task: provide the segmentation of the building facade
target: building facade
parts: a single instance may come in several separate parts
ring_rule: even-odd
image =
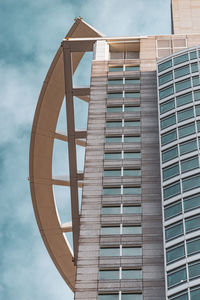
[[[32,198],[38,225],[47,248],[60,273],[71,289],[75,291],[75,299],[122,300],[150,300],[157,299],[200,300],[200,178],[199,157],[200,123],[200,83],[199,75],[200,43],[199,0],[172,0],[172,34],[161,36],[143,36],[120,38],[105,37],[78,17],[64,40],[52,63],[43,86],[36,111],[33,125],[30,150],[30,178]],[[52,176],[52,157],[55,138],[68,144],[69,162],[69,178],[56,178]],[[54,185],[69,186],[71,191],[72,222],[62,224],[57,213],[53,190]],[[90,87],[74,87],[72,78],[82,56],[87,51],[93,51],[91,79]],[[73,96],[89,102],[87,130],[75,130]],[[62,133],[55,130],[62,102],[66,104],[67,120],[67,132]],[[85,147],[85,164],[83,173],[77,172],[76,145]],[[73,231],[73,254],[65,237],[65,233]],[[82,196],[81,211],[79,211],[78,188],[82,188]]]

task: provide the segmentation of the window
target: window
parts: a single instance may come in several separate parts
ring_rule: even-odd
[[[109,68],[109,72],[123,72],[123,66],[110,66]]]
[[[141,226],[129,226],[123,225],[123,228],[122,233],[125,234],[142,234],[142,230]]]
[[[109,177],[112,176],[110,177],[115,176],[116,177],[121,176],[121,169],[119,170],[104,170],[104,175],[105,177]]]
[[[107,235],[120,234],[120,226],[111,226],[109,227],[101,227],[101,234],[103,235]]]
[[[160,99],[162,99],[171,95],[175,92],[174,91],[173,85],[170,85],[169,87],[162,89],[159,91]]]
[[[162,152],[162,161],[163,163],[173,159],[177,157],[178,155],[178,150],[177,146],[175,147],[170,149]]]
[[[122,98],[122,93],[108,93],[107,98],[109,99],[113,99],[118,98],[116,99],[121,98]]]
[[[182,213],[182,208],[181,201],[177,202],[176,202],[168,206],[166,206],[164,210],[165,220],[169,219]]]
[[[192,77],[193,86],[197,86],[200,85],[200,83],[199,76],[194,76],[196,77]]]
[[[108,81],[108,85],[123,85],[123,79],[111,79],[113,80],[109,79]]]
[[[105,142],[108,143],[122,143],[122,137],[106,137]]]
[[[191,288],[190,293],[190,299],[193,300],[199,300],[200,298],[200,287],[199,286],[197,287]]]
[[[176,101],[177,107],[179,107],[183,105],[187,104],[193,101],[192,97],[192,93],[188,93],[188,94],[176,97]]]
[[[124,109],[125,112],[139,112],[140,110],[140,106],[125,106]]]
[[[195,209],[199,207],[200,207],[200,194],[196,194],[198,195],[189,196],[191,197],[184,198],[184,210],[185,212],[190,210]]]
[[[121,297],[121,300],[142,300],[143,299],[142,294],[138,294],[134,293],[133,295],[133,293],[127,294],[123,293]]]
[[[184,266],[180,268],[178,268],[170,272],[168,272],[167,280],[168,282],[168,287],[170,288],[179,284],[181,284],[186,281],[187,276],[186,275],[186,267]]]
[[[172,60],[169,60],[165,62],[158,65],[158,71],[161,72],[171,67],[172,67]]]
[[[198,91],[194,91],[194,99],[195,101],[200,100],[200,90],[196,90]]]
[[[162,135],[161,138],[161,144],[164,145],[176,140],[177,138],[177,133],[175,128],[174,130],[173,130],[168,133]]]
[[[141,153],[139,152],[131,152],[133,153],[129,152],[124,152],[124,159],[140,159],[141,157]]]
[[[192,152],[193,151],[197,150],[197,144],[196,139],[192,140],[191,140],[187,142],[180,144],[180,153],[181,155]]]
[[[141,279],[142,277],[142,270],[132,269],[122,269],[122,279]]]
[[[200,186],[200,175],[195,175],[197,176],[193,176],[183,179],[182,182],[183,190],[184,192],[188,190],[190,190],[196,188]]]
[[[175,78],[178,78],[184,76],[188,74],[190,74],[190,69],[188,64],[187,66],[185,66],[181,68],[176,69],[174,70]]]
[[[170,297],[167,298],[170,300],[188,300],[188,293],[186,289],[185,291],[183,291],[180,293],[174,295]]]
[[[181,243],[181,244],[174,246],[176,247],[172,247],[168,249],[167,250],[166,254],[167,262],[168,264],[178,260],[184,257],[185,257],[185,252],[184,243]]]
[[[196,215],[198,216],[187,218],[185,221],[185,223],[186,233],[196,230],[200,228],[200,215]]]
[[[123,209],[123,213],[126,214],[140,214],[141,212],[141,206],[125,206],[124,204]]]
[[[188,255],[193,255],[197,253],[199,253],[200,249],[200,240],[199,238],[195,238],[195,239],[188,240],[187,243],[187,251]]]
[[[105,153],[104,155],[104,159],[109,160],[120,160],[122,157],[121,153]]]
[[[139,98],[140,97],[140,93],[138,92],[125,92],[125,98]]]
[[[99,273],[99,280],[115,280],[119,279],[119,270],[100,270]]]
[[[127,66],[129,65],[125,66],[125,71],[140,71],[140,67],[138,66]]]
[[[141,176],[141,170],[137,169],[133,170],[134,169],[130,170],[132,169],[124,169],[123,172],[123,176]]]
[[[193,262],[188,265],[189,275],[189,279],[194,279],[200,276],[200,261],[197,261]]]
[[[195,59],[197,58],[197,54],[196,51],[191,52],[189,53],[190,57],[190,60]]]
[[[120,195],[121,193],[121,188],[104,188],[103,191],[103,195]]]
[[[178,195],[180,192],[180,182],[176,182],[176,183],[169,185],[168,186],[164,188],[164,200],[165,200],[174,196]]]
[[[172,100],[165,102],[161,104],[160,105],[160,113],[162,114],[175,108],[175,103],[173,98]]]
[[[102,214],[110,215],[115,214],[120,214],[121,212],[121,207],[119,206],[105,206],[103,207],[102,208]]]
[[[197,156],[186,160],[181,161],[181,172],[183,173],[199,167],[199,161]]]
[[[174,65],[175,65],[185,62],[189,60],[188,55],[189,54],[183,54],[183,55],[175,57],[173,60],[174,61]]]
[[[163,170],[163,179],[164,181],[168,179],[177,176],[175,175],[179,175],[179,167],[178,163],[177,163],[173,165],[164,169]]]
[[[103,295],[98,295],[98,300],[119,300],[119,295],[117,294],[101,294]]]
[[[200,116],[200,105],[196,105],[198,106],[195,106],[196,114],[196,116]]]
[[[173,74],[174,73],[170,72],[168,73],[167,73],[161,76],[159,76],[159,85],[165,84],[166,83],[172,80],[173,80]]]
[[[141,256],[142,254],[142,248],[140,247],[122,247],[122,256]]]
[[[131,194],[140,195],[141,193],[141,188],[139,187],[124,187],[123,190],[123,194],[126,195],[133,195]]]
[[[175,225],[171,225],[167,227],[166,228],[165,233],[166,241],[168,241],[177,237],[183,234],[183,223],[181,220],[180,222],[173,224]]]
[[[118,247],[114,247],[116,248],[101,248],[100,251],[100,256],[120,256],[120,248]]]
[[[185,110],[183,110],[178,112],[177,114],[178,118],[178,122],[180,122],[190,118],[193,118],[194,116],[194,114],[193,107]]]
[[[117,128],[122,127],[122,122],[118,121],[112,122],[108,122],[107,120],[106,124],[106,128],[107,128],[119,127]]]
[[[164,129],[165,128],[173,125],[176,124],[176,118],[174,113],[173,115],[171,115],[161,120],[161,129]]]
[[[122,112],[122,106],[118,106],[120,107],[107,107],[107,112],[110,113]]]
[[[200,121],[197,121],[197,131],[200,132]]]
[[[140,126],[140,121],[125,121],[124,123],[124,127],[136,127]]]
[[[191,123],[189,124],[178,128],[179,136],[179,138],[185,137],[185,136],[193,134],[196,132],[195,128],[195,124],[193,123]]]
[[[185,89],[187,89],[191,87],[191,80],[190,78],[182,81],[178,81],[180,82],[175,83],[176,92],[179,92]]]
[[[125,79],[125,84],[129,84],[138,85],[140,84],[140,79]]]
[[[198,64],[197,63],[193,63],[192,65],[191,63],[191,67],[192,73],[197,72],[198,72]]]
[[[124,142],[127,143],[136,143],[134,142],[139,143],[141,141],[141,137],[139,136],[124,136]]]

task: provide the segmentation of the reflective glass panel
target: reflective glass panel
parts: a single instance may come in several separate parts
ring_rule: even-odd
[[[189,54],[185,54],[178,56],[173,59],[174,63],[174,65],[175,65],[185,62],[189,60],[188,55]]]
[[[116,159],[117,160],[122,158],[122,157],[121,153],[108,153],[104,154],[104,159],[109,160],[115,160]]]
[[[98,300],[119,300],[119,295],[117,294],[106,294],[102,295],[98,295]]]
[[[194,117],[194,114],[193,107],[185,110],[183,110],[178,112],[177,114],[178,118],[178,122],[184,121],[184,120]]]
[[[175,78],[178,78],[186,75],[190,73],[190,69],[188,64],[187,66],[185,66],[181,68],[176,69],[174,70]]]
[[[163,177],[164,181],[170,178],[174,177],[179,174],[179,167],[178,163],[173,165],[169,167],[168,167],[163,170]]]
[[[141,206],[123,206],[123,213],[126,214],[130,214],[128,213],[135,214],[140,214],[141,212]]]
[[[170,94],[171,96],[174,92],[174,88],[173,85],[170,85],[169,87],[162,89],[159,91],[160,99],[162,99],[169,96]]]
[[[119,270],[103,270],[99,271],[99,280],[113,280],[117,279],[115,280],[119,279]]]
[[[188,296],[187,289],[186,291],[176,294],[170,297],[169,298],[168,296],[169,300],[188,300]]]
[[[185,225],[186,231],[187,233],[198,229],[200,228],[200,217],[199,215],[195,217],[191,217],[185,220]]]
[[[189,159],[181,161],[181,172],[183,173],[188,171],[199,167],[199,161],[197,155],[196,157]]]
[[[197,58],[197,54],[196,51],[191,52],[189,53],[191,61],[193,59],[195,59]]]
[[[139,187],[129,187],[131,188],[127,187],[124,187],[123,190],[123,194],[126,195],[133,195],[131,194],[140,195],[141,193],[141,188]]]
[[[160,104],[160,113],[162,114],[166,112],[175,108],[175,104],[174,99],[169,101],[168,101],[164,103]]]
[[[200,132],[200,121],[197,121],[197,131]]]
[[[106,195],[120,195],[121,193],[121,188],[104,188],[103,190],[103,194]]]
[[[109,99],[122,98],[122,93],[108,93],[107,98]]]
[[[188,94],[176,97],[176,103],[179,108],[181,106],[187,104],[193,101],[192,97],[192,93],[188,93]]]
[[[177,245],[177,247],[167,249],[167,254],[166,252],[167,259],[167,263],[171,263],[184,257],[185,256],[185,252],[184,243]]]
[[[141,153],[139,152],[131,152],[133,153],[129,152],[124,152],[124,159],[132,159],[130,158],[135,159],[140,159],[141,157]]]
[[[177,202],[171,205],[165,207],[164,212],[165,218],[166,220],[173,217],[178,215],[182,213],[182,208],[181,201]]]
[[[122,256],[141,256],[142,254],[142,248],[140,247],[122,247]]]
[[[134,294],[136,293],[132,294],[133,293],[129,294],[122,294],[121,299],[122,300],[142,300],[143,299],[142,294]]]
[[[192,255],[196,253],[200,252],[200,239],[191,239],[193,240],[188,240],[187,243],[187,251],[188,255]]]
[[[102,227],[101,230],[101,234],[104,235],[121,234],[120,233],[120,227],[118,226],[119,227],[115,226],[117,227],[112,226],[114,227]]]
[[[178,150],[177,146],[175,147],[170,149],[163,152],[162,153],[162,161],[163,163],[177,157],[178,155]]]
[[[122,127],[122,122],[117,121],[115,122],[106,122],[106,128],[120,127]]]
[[[141,176],[141,170],[137,169],[133,170],[128,169],[124,169],[123,172],[123,176]]]
[[[125,106],[124,109],[125,112],[139,112],[140,110],[140,106]]]
[[[105,140],[106,143],[122,143],[122,137],[107,137]]]
[[[200,298],[200,288],[195,288],[197,289],[191,289],[190,295],[190,299],[193,300],[199,300]]]
[[[191,80],[190,78],[182,81],[180,81],[176,83],[175,82],[176,92],[179,92],[183,90],[191,87]]]
[[[140,142],[141,141],[141,137],[137,136],[125,136],[124,138],[124,142],[127,143]]]
[[[196,175],[198,176],[194,176],[187,178],[183,179],[182,182],[183,190],[184,192],[188,190],[190,190],[196,188],[200,186],[200,175]]]
[[[120,107],[107,107],[107,112],[113,113],[118,112],[122,112],[122,106],[118,106]]]
[[[120,249],[119,247],[117,248],[101,248],[100,251],[100,256],[120,256]]]
[[[138,66],[125,66],[125,71],[139,71],[140,69],[140,67]]]
[[[194,99],[195,101],[200,100],[200,90],[196,90],[198,91],[194,91]]]
[[[161,138],[161,144],[164,145],[176,140],[177,138],[177,133],[175,128],[174,130],[173,130],[168,133],[162,135]]]
[[[168,227],[166,227],[165,233],[166,239],[167,241],[175,238],[183,234],[183,225],[182,221],[178,223],[177,223],[172,226]]]
[[[140,121],[125,121],[124,123],[124,127],[136,127],[140,126]]]
[[[125,98],[139,98],[140,97],[140,93],[138,92],[126,92],[125,94]]]
[[[142,229],[141,226],[127,226],[123,225],[123,228],[122,233],[125,234],[140,234],[142,233]]]
[[[197,86],[200,85],[200,83],[199,76],[194,76],[196,77],[192,77],[193,86]]]
[[[160,85],[165,84],[165,83],[170,81],[173,80],[173,74],[174,73],[171,72],[167,73],[161,76],[159,76],[159,83]]]
[[[121,207],[119,206],[104,206],[106,207],[102,207],[102,214],[110,215],[111,214],[121,214]]]
[[[196,116],[200,116],[200,105],[196,105],[198,106],[195,106],[196,114]]]
[[[197,262],[189,264],[188,268],[189,270],[189,278],[192,279],[193,279],[200,276],[200,261],[197,261]]]
[[[121,169],[119,170],[104,170],[104,175],[105,177],[114,176],[121,176]]]
[[[168,185],[168,186],[164,188],[164,198],[165,200],[174,196],[180,193],[180,184],[181,183],[177,182],[174,184]]]
[[[142,270],[133,270],[129,269],[125,270],[127,269],[124,270],[123,268],[122,273],[122,279],[141,279],[142,277]]]
[[[179,127],[178,130],[179,134],[179,138],[181,138],[194,133],[196,132],[195,128],[195,124],[193,123],[191,123],[182,127]]]
[[[184,210],[187,211],[200,207],[200,196],[199,194],[186,198],[184,198]]]
[[[163,129],[170,126],[175,124],[176,122],[176,118],[174,113],[173,115],[171,115],[168,117],[161,120],[161,129]]]
[[[123,83],[123,79],[117,79],[115,80],[111,79],[113,80],[108,80],[108,85],[122,85]]]
[[[198,72],[198,64],[197,63],[193,63],[192,65],[191,63],[191,68],[192,72]]]
[[[123,66],[113,66],[111,67],[110,65],[109,70],[109,72],[122,72],[123,70]]]
[[[167,277],[168,285],[169,288],[176,285],[183,283],[185,281],[186,281],[187,276],[186,275],[186,268],[184,267],[182,268],[177,269],[177,271],[173,270],[173,274],[172,272],[169,272]]]
[[[171,67],[172,67],[172,60],[169,60],[165,62],[158,65],[158,71],[161,72]]]
[[[197,144],[196,139],[189,141],[185,143],[180,144],[180,153],[181,155],[192,152],[193,151],[197,150]]]
[[[140,80],[138,79],[125,79],[125,84],[131,84],[136,85],[140,84]]]

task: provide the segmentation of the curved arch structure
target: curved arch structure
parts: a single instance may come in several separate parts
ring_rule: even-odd
[[[39,98],[34,118],[31,136],[30,151],[30,186],[34,210],[40,232],[47,249],[56,266],[63,278],[72,290],[74,290],[75,278],[75,268],[73,260],[73,255],[68,242],[64,236],[64,232],[73,231],[73,225],[69,224],[65,224],[61,226],[57,215],[53,192],[53,185],[61,185],[70,186],[70,181],[54,179],[52,177],[52,159],[54,139],[58,139],[68,142],[67,136],[56,132],[56,127],[59,114],[65,93],[64,69],[62,48],[60,46],[46,76]],[[76,18],[75,22],[68,33],[66,39],[70,37],[76,38],[87,37],[97,37],[102,36],[80,18]],[[84,53],[85,52],[77,52],[72,54],[72,66],[73,72],[75,71]],[[85,142],[81,139],[76,139],[76,144],[84,146]],[[81,138],[86,137],[86,133],[79,132],[76,138]],[[80,180],[77,186],[81,186]]]

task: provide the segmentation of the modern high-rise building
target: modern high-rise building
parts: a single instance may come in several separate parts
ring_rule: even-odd
[[[105,37],[78,17],[62,43],[50,67],[43,85],[36,110],[33,125],[30,148],[30,181],[33,204],[40,232],[51,257],[64,280],[75,293],[75,300],[199,300],[200,294],[200,111],[200,0],[171,0],[172,20],[172,34],[155,36]],[[52,159],[55,140],[59,140],[68,145],[69,169],[69,178],[52,177]],[[54,196],[54,188],[54,186],[70,186],[72,223],[61,223]],[[89,87],[73,87],[73,75],[83,55],[88,51],[93,52],[91,82]],[[87,130],[76,130],[74,112],[74,96],[89,103]],[[67,129],[64,133],[56,130],[59,115],[63,102],[66,107]],[[80,173],[77,169],[77,145],[85,148],[85,158],[84,171]],[[73,253],[66,238],[66,232],[73,232]],[[79,210],[78,188],[82,188],[81,210]]]

